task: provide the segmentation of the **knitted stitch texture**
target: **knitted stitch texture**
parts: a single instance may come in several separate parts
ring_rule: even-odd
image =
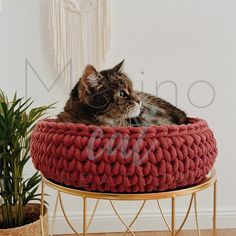
[[[212,168],[216,158],[217,152],[216,142],[212,132],[204,120],[193,118],[188,118],[188,124],[184,125],[172,125],[137,127],[119,127],[97,126],[80,124],[55,122],[55,120],[45,120],[39,121],[34,130],[31,139],[31,155],[35,168],[39,170],[45,177],[67,186],[90,191],[122,193],[152,192],[170,190],[195,184],[203,180]]]

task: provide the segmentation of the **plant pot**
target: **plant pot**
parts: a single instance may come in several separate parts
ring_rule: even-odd
[[[28,204],[25,209],[25,213],[26,219],[30,221],[32,223],[29,223],[23,226],[13,228],[5,229],[0,229],[0,235],[3,236],[41,236],[42,234],[41,230],[40,211],[40,204]],[[44,207],[43,226],[44,224],[44,235],[47,236],[48,236],[48,214],[47,209],[48,208]],[[1,216],[0,214],[0,218],[1,220]]]

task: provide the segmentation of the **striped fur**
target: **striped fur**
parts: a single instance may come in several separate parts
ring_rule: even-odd
[[[186,120],[186,116],[184,112],[162,99],[146,93],[134,91],[132,83],[125,73],[121,72],[123,62],[111,69],[98,72],[96,70],[93,66],[88,65],[79,81],[71,92],[70,97],[65,106],[63,111],[58,116],[58,120],[64,122],[69,122],[90,124],[97,125],[122,126],[133,125],[131,126],[150,125],[175,124],[183,124]]]

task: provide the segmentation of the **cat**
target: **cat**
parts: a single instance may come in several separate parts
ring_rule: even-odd
[[[84,123],[84,124],[116,126],[144,126],[153,125],[176,124],[178,125],[186,123],[186,113],[162,99],[152,95],[142,92],[134,91],[132,83],[128,77],[122,70],[123,61],[111,69],[105,70],[98,72],[91,64],[86,67],[82,76],[70,93],[70,97],[65,106],[64,111],[59,114],[57,120],[63,122]]]

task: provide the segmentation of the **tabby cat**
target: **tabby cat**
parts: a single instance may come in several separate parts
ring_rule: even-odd
[[[70,97],[65,106],[63,111],[58,116],[58,120],[64,122],[70,122],[98,125],[119,126],[129,126],[127,125],[138,126],[172,124],[182,124],[186,122],[186,113],[162,99],[146,93],[134,91],[133,88],[132,83],[125,73],[122,72],[123,61],[111,69],[98,72],[91,64],[86,67],[82,76],[71,92]]]

